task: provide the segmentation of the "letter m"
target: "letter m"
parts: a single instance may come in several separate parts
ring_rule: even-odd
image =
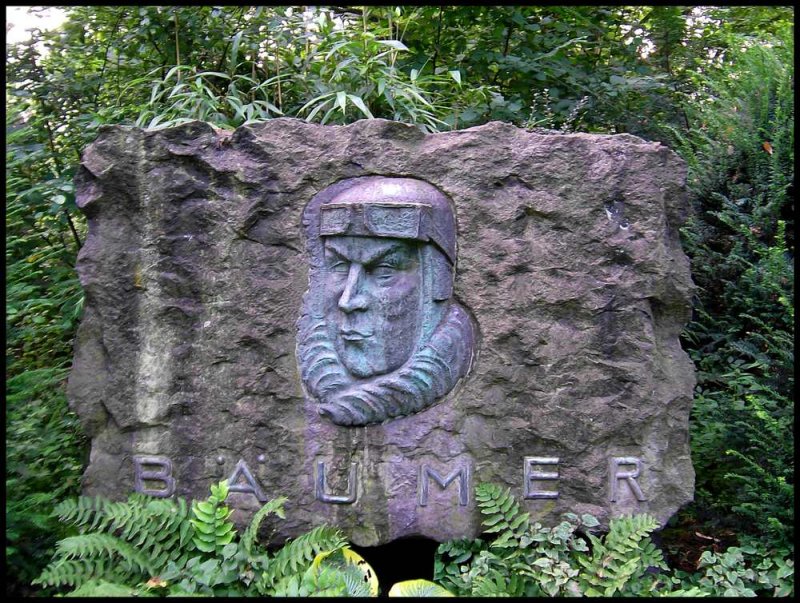
[[[468,505],[469,483],[469,471],[467,467],[462,467],[455,470],[444,478],[438,472],[423,464],[420,469],[418,493],[420,506],[427,506],[429,495],[429,478],[432,478],[444,491],[454,480],[459,479],[459,505],[464,506]]]

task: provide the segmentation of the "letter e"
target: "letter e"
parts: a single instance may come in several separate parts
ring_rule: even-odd
[[[524,466],[524,499],[554,499],[559,497],[558,490],[534,490],[532,483],[535,480],[539,481],[548,480],[556,480],[560,477],[558,472],[533,471],[533,466],[550,465],[558,465],[559,461],[559,457],[525,457]]]

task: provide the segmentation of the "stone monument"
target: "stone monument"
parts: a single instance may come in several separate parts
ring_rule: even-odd
[[[90,223],[77,268],[87,297],[67,393],[93,443],[83,491],[121,499],[133,490],[156,496],[206,497],[210,483],[226,478],[232,486],[229,502],[242,522],[272,496],[288,496],[287,519],[277,524],[279,541],[322,523],[339,525],[357,545],[375,545],[412,535],[442,540],[478,535],[481,521],[472,495],[477,482],[507,485],[536,520],[553,524],[562,512],[593,513],[604,523],[617,514],[648,511],[663,523],[692,497],[694,476],[689,453],[688,422],[694,384],[694,370],[677,337],[690,316],[692,284],[677,232],[686,211],[684,162],[663,146],[628,135],[535,134],[498,121],[461,131],[425,135],[414,126],[369,119],[346,126],[320,126],[283,118],[224,132],[199,121],[157,131],[108,126],[85,151],[76,181],[78,202]]]

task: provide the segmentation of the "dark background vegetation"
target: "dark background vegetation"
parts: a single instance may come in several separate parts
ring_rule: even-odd
[[[629,133],[669,145],[687,161],[693,211],[681,233],[697,287],[693,319],[683,334],[683,344],[695,362],[699,377],[691,423],[692,453],[697,474],[696,499],[663,533],[663,544],[676,565],[697,561],[685,547],[692,533],[697,547],[749,544],[769,555],[793,557],[794,484],[793,401],[794,129],[793,8],[775,6],[695,7],[512,6],[308,8],[248,7],[67,7],[68,20],[57,32],[34,32],[31,41],[7,46],[6,305],[6,537],[7,593],[35,594],[28,585],[46,563],[63,529],[51,512],[56,502],[77,494],[88,445],[63,393],[83,297],[73,267],[86,234],[86,222],[76,207],[72,180],[82,151],[105,123],[160,127],[198,118],[226,128],[283,115],[336,124],[374,116],[412,123],[429,132],[463,128],[495,120],[564,132]]]

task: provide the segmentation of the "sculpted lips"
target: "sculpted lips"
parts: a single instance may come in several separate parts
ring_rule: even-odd
[[[349,341],[360,341],[370,337],[374,334],[371,332],[366,333],[354,330],[345,329],[341,329],[340,332],[342,339]]]

